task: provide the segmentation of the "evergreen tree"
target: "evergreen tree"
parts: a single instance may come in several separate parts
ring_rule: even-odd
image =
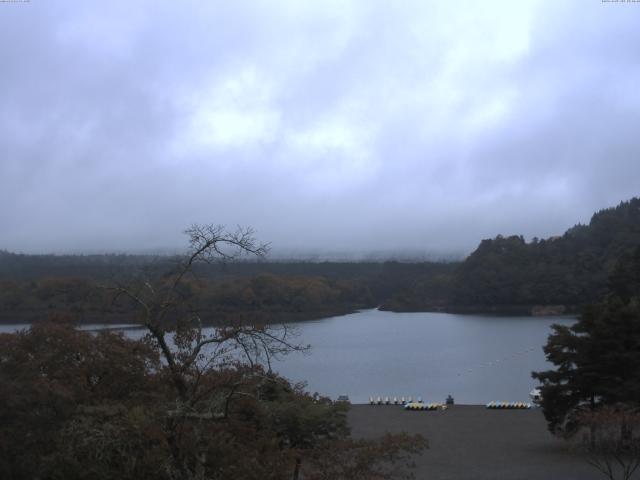
[[[603,302],[587,307],[578,322],[570,327],[555,325],[544,350],[549,361],[555,365],[557,369],[541,372],[533,372],[532,376],[542,382],[542,407],[551,431],[555,433],[571,433],[576,425],[576,420],[584,409],[595,409],[602,405],[622,403],[640,406],[640,247],[632,254],[622,258],[609,280],[610,292]]]

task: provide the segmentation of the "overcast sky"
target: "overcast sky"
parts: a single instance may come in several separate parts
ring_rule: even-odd
[[[588,222],[593,211],[640,194],[640,3],[604,3],[600,0],[552,1],[255,1],[81,1],[32,0],[27,3],[0,3],[0,249],[29,252],[109,251],[183,246],[182,231],[193,222],[253,226],[261,240],[272,242],[274,250],[370,251],[377,250],[471,251],[481,239],[501,234],[556,235],[578,222]]]

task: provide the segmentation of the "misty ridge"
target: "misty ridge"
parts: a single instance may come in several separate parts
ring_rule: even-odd
[[[597,211],[588,224],[577,224],[562,235],[527,241],[521,236],[498,236],[481,242],[474,252],[462,259],[425,260],[412,257],[362,257],[358,260],[318,256],[297,258],[240,257],[193,266],[198,277],[189,293],[212,318],[225,319],[240,312],[259,322],[294,321],[319,318],[374,307],[394,311],[436,311],[474,313],[483,312],[524,315],[577,313],[594,298],[605,296],[610,276],[618,264],[633,256],[640,239],[640,198],[634,198],[617,206]],[[126,318],[133,304],[109,305],[107,292],[99,292],[100,283],[142,275],[157,279],[171,271],[182,255],[142,255],[124,254],[68,256],[14,254],[3,250],[0,254],[0,276],[3,280],[2,321],[11,322],[19,318],[30,321],[61,309],[73,311],[78,321],[85,323],[97,320],[116,322]]]
[[[247,257],[233,259],[234,262],[348,262],[381,262],[388,261],[411,262],[421,262],[428,261],[439,262],[458,261],[463,259],[467,254],[462,251],[434,251],[417,249],[397,249],[362,251],[354,250],[304,249],[280,248],[270,244],[268,254],[260,258]],[[87,251],[80,250],[71,252],[45,253],[37,254],[2,250],[3,253],[9,253],[34,256],[77,257],[86,257],[87,261],[94,259],[97,263],[101,257],[136,257],[141,262],[149,261],[157,257],[169,257],[184,254],[184,248],[133,248],[125,250]]]

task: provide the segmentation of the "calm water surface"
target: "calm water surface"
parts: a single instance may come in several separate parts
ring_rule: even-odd
[[[528,393],[535,385],[530,371],[550,368],[542,350],[553,323],[569,325],[576,320],[565,317],[502,317],[432,313],[398,313],[367,310],[354,314],[295,324],[298,343],[311,344],[310,354],[290,354],[274,365],[275,370],[294,381],[306,381],[310,392],[316,391],[333,398],[346,393],[354,403],[366,403],[370,396],[421,396],[427,401],[442,401],[450,393],[458,403],[485,403],[492,400],[507,401],[528,401]],[[0,325],[0,331],[13,331],[26,325]],[[136,337],[140,335],[140,331],[126,330],[127,334]]]
[[[507,401],[529,401],[528,393],[536,384],[530,375],[531,371],[550,368],[542,350],[553,323],[569,325],[576,320],[565,317],[502,317],[432,313],[397,313],[367,310],[354,314],[297,324],[301,342],[312,344],[311,355],[293,354],[288,357],[274,368],[292,380],[307,380],[310,392],[316,391],[335,398],[338,394],[347,394],[355,404],[367,402],[370,396],[421,396],[427,401],[442,401],[450,393],[458,403],[485,403],[492,400]]]

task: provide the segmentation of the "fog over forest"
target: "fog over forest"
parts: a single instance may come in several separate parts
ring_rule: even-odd
[[[592,212],[639,194],[640,53],[639,4],[594,1],[412,2],[352,1],[297,2],[245,1],[224,2],[34,1],[0,4],[0,249],[30,253],[170,250],[184,246],[183,230],[194,222],[253,226],[259,239],[272,243],[275,254],[341,256],[400,251],[438,255],[469,253],[481,239],[503,234],[545,237],[560,234],[577,222],[588,222]]]

